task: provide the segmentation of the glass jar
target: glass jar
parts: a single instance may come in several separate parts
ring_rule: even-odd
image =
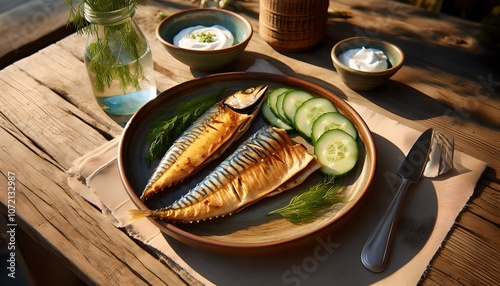
[[[84,59],[91,84],[93,88],[94,95],[100,107],[116,122],[123,126],[138,109],[157,95],[151,49],[147,40],[132,18],[135,13],[135,7],[125,7],[111,12],[101,12],[93,11],[89,5],[84,4],[84,18],[90,23]]]

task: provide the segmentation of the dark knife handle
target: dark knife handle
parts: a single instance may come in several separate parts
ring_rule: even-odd
[[[364,266],[369,270],[373,272],[381,272],[387,267],[389,248],[393,233],[393,228],[397,218],[402,200],[411,182],[403,178],[400,186],[388,209],[376,228],[365,243],[361,253],[361,260]]]

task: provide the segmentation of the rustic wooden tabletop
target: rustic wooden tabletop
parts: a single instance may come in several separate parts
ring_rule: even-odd
[[[224,71],[244,71],[258,58],[270,61],[284,73],[307,80],[334,91],[347,101],[361,104],[418,130],[434,127],[455,139],[456,149],[486,162],[488,167],[478,183],[473,196],[465,207],[421,281],[422,285],[491,285],[499,282],[500,250],[499,238],[500,147],[498,143],[500,123],[500,89],[498,69],[490,65],[484,49],[478,40],[479,24],[440,14],[429,12],[397,2],[377,0],[364,1],[330,0],[330,16],[327,26],[327,37],[311,51],[291,54],[276,52],[258,34],[258,0],[242,2],[246,10],[240,13],[251,22],[255,32],[244,54]],[[15,202],[17,225],[27,240],[53,256],[86,284],[162,284],[177,285],[198,283],[172,264],[165,265],[119,229],[115,228],[96,208],[69,189],[66,173],[73,161],[121,134],[122,128],[104,114],[94,100],[83,62],[84,36],[71,35],[9,65],[0,71],[0,147],[2,151],[0,158],[0,184],[5,191],[14,173],[16,190]],[[355,92],[342,83],[331,64],[330,49],[338,40],[357,35],[373,36],[388,40],[401,47],[406,53],[406,64],[383,88],[368,92]],[[155,28],[159,22],[158,13],[170,14],[196,5],[187,0],[156,0],[138,9],[135,18],[152,46],[157,84],[160,91],[205,74],[193,71],[170,56],[155,38]],[[6,192],[2,192],[0,210],[7,215],[9,202]],[[3,38],[0,47],[13,46],[8,38]],[[44,24],[50,23],[48,18],[41,17],[37,20]],[[6,20],[9,10],[5,9],[0,17]],[[406,101],[397,100],[399,94],[405,94]],[[1,56],[9,55],[9,51],[2,51]]]

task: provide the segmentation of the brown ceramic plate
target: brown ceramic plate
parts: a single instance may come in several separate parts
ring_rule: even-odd
[[[233,150],[228,150],[224,155],[169,192],[163,193],[149,199],[146,206],[138,198],[158,162],[154,162],[150,169],[143,161],[149,145],[145,138],[154,124],[164,113],[167,108],[198,96],[213,94],[224,89],[227,95],[245,88],[265,84],[271,89],[279,87],[297,88],[308,91],[315,95],[328,98],[337,106],[338,110],[353,122],[359,133],[358,143],[360,150],[359,160],[353,172],[341,181],[345,186],[344,191],[349,199],[345,204],[332,206],[312,223],[296,225],[277,215],[266,215],[271,211],[287,205],[292,197],[305,191],[313,184],[322,180],[319,172],[312,175],[300,186],[279,195],[264,199],[233,215],[192,224],[166,222],[153,220],[162,232],[186,244],[206,250],[228,253],[253,253],[262,250],[270,250],[304,243],[319,234],[321,230],[333,225],[353,210],[368,190],[374,176],[376,165],[376,151],[372,134],[360,116],[343,100],[328,90],[303,80],[291,77],[271,74],[238,72],[212,75],[182,83],[167,90],[141,108],[132,118],[124,131],[119,145],[118,164],[123,183],[129,195],[139,209],[162,208],[169,205],[185,193],[201,180]],[[260,114],[242,139],[234,144],[234,148],[266,123]],[[304,143],[297,135],[291,134],[292,139]]]

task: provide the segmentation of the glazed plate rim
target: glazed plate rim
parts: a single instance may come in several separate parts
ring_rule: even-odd
[[[358,142],[364,146],[365,153],[362,174],[355,180],[362,180],[354,199],[345,206],[330,221],[327,217],[325,223],[302,232],[297,235],[291,235],[267,241],[257,240],[243,243],[196,234],[186,229],[184,224],[172,223],[150,219],[162,232],[185,244],[201,249],[214,252],[235,254],[253,253],[263,250],[265,251],[299,246],[314,238],[352,213],[368,191],[374,178],[377,162],[377,155],[374,140],[370,130],[362,118],[349,104],[329,90],[307,81],[290,76],[256,72],[230,72],[204,76],[178,84],[166,90],[145,105],[133,116],[125,127],[119,142],[117,161],[121,180],[128,195],[138,209],[149,209],[139,198],[138,194],[140,190],[134,189],[133,185],[136,174],[130,175],[131,167],[127,167],[129,150],[137,151],[145,148],[135,137],[139,128],[143,128],[149,124],[148,119],[151,120],[151,114],[158,113],[177,97],[181,98],[187,93],[200,94],[207,85],[222,86],[230,86],[241,82],[241,89],[249,87],[244,83],[255,82],[278,86],[284,86],[302,89],[313,93],[318,96],[327,97],[338,107],[339,111],[351,119],[358,130],[359,138]],[[246,212],[244,210],[232,216],[236,216]],[[227,218],[216,218],[221,221]],[[227,153],[221,157],[227,157]]]

